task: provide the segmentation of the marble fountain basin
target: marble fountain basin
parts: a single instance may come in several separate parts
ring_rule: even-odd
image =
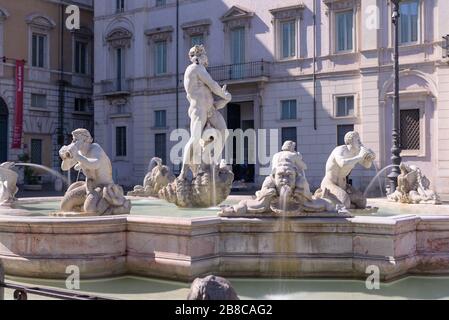
[[[74,265],[79,267],[82,279],[90,279],[128,275],[151,277],[182,281],[190,281],[199,276],[213,274],[229,277],[284,277],[288,278],[321,277],[365,279],[367,267],[373,265],[379,267],[381,279],[385,281],[408,275],[440,275],[449,273],[449,205],[431,206],[423,205],[403,206],[380,199],[370,199],[369,204],[381,208],[375,215],[356,216],[351,218],[225,218],[217,216],[218,208],[204,209],[180,209],[156,199],[131,198],[134,207],[130,215],[95,217],[56,217],[48,215],[57,210],[59,198],[21,199],[16,208],[22,211],[22,215],[10,215],[6,209],[0,212],[0,258],[8,276],[48,279],[66,279],[66,267]],[[242,197],[230,196],[226,204],[236,204]]]

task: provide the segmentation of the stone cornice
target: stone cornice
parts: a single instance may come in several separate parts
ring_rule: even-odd
[[[145,35],[152,41],[154,42],[159,41],[172,41],[172,36],[174,29],[172,26],[163,26],[165,27],[160,27],[152,29],[149,29],[145,31]]]
[[[237,5],[233,5],[220,19],[224,25],[225,31],[235,28],[240,27],[250,27],[251,25],[250,23],[255,13]]]
[[[38,13],[34,13],[27,16],[25,20],[28,25],[38,28],[48,30],[53,29],[56,25],[56,23],[49,17],[43,14]]]
[[[299,5],[277,8],[269,10],[275,19],[279,19],[283,20],[286,19],[301,18],[302,20],[302,15],[305,8],[306,8],[304,4],[299,4]]]
[[[112,30],[106,37],[106,41],[114,48],[126,47],[130,47],[131,44],[132,34],[131,32],[123,28],[119,28]]]
[[[211,26],[212,22],[210,19],[204,19],[202,20],[198,20],[182,24],[181,27],[184,31],[185,36],[186,35],[191,36],[199,34],[209,34],[210,24]]]

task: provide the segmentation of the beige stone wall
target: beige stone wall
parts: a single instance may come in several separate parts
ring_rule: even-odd
[[[92,86],[93,44],[93,9],[85,6],[80,6],[81,22],[81,29],[90,30],[91,35],[82,36],[80,32],[72,32],[65,28],[65,21],[68,16],[64,13],[66,5],[61,5],[55,1],[41,0],[22,0],[18,1],[0,0],[0,10],[8,14],[0,23],[1,40],[0,48],[4,48],[0,54],[10,59],[23,59],[28,61],[25,66],[24,115],[22,149],[18,150],[8,149],[8,160],[15,161],[19,155],[27,151],[26,147],[32,138],[39,139],[43,137],[43,152],[42,157],[44,165],[55,168],[59,167],[57,129],[59,125],[59,117],[61,101],[59,86],[61,63],[61,32],[63,32],[64,79],[66,84],[64,92],[64,121],[63,125],[65,138],[69,139],[69,134],[73,128],[79,127],[92,128],[93,116],[91,109],[84,113],[75,113],[74,108],[75,98],[92,98]],[[11,143],[14,120],[15,96],[15,66],[13,60],[8,60],[5,64],[0,61],[0,97],[4,99],[9,109],[8,142]],[[44,68],[31,67],[31,37],[32,31],[47,34],[48,59]],[[74,40],[79,37],[88,42],[88,74],[82,75],[74,73]],[[46,106],[42,109],[31,108],[31,94],[46,94]],[[37,16],[51,27],[42,29],[28,22],[32,16]]]

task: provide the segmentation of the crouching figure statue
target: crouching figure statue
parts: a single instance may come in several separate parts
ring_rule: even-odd
[[[323,199],[334,205],[338,208],[345,209],[365,209],[367,204],[367,200],[363,193],[347,183],[347,177],[357,164],[359,164],[368,169],[371,168],[376,157],[374,152],[364,146],[361,142],[359,134],[354,131],[345,134],[345,145],[339,146],[335,148],[329,157],[326,164],[326,173],[324,178],[321,183],[321,187],[315,192],[315,197]]]
[[[72,132],[73,141],[70,145],[62,147],[59,152],[62,161],[61,170],[68,171],[73,167],[78,171],[82,171],[86,178],[86,181],[79,181],[72,184],[68,189],[61,203],[61,212],[82,212],[86,214],[97,215],[110,215],[129,214],[131,209],[131,202],[125,198],[122,187],[114,183],[112,176],[112,166],[109,158],[99,144],[93,143],[93,139],[87,129],[78,129]]]
[[[403,163],[401,163],[400,166],[401,173],[398,178],[398,187],[392,194],[388,195],[388,200],[396,202],[410,204],[432,204],[436,205],[441,204],[440,196],[430,189],[430,180],[422,173],[421,169],[416,166]]]
[[[141,185],[135,186],[133,191],[128,192],[128,196],[145,197],[159,197],[158,193],[169,184],[175,180],[175,176],[171,172],[169,167],[162,164],[162,159],[156,157],[152,158],[148,167],[148,172],[144,178],[142,187]]]

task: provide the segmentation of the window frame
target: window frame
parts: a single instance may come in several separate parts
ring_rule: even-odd
[[[168,145],[167,140],[167,133],[163,132],[156,132],[154,135],[154,153],[155,157],[158,157],[162,159],[164,164],[165,162],[167,165],[167,149]],[[161,157],[161,156],[157,154],[157,150],[158,144],[156,143],[157,139],[156,136],[163,136],[165,137],[164,141],[165,145],[165,149],[164,151],[165,157]]]
[[[284,100],[280,100],[280,117],[279,117],[281,121],[287,121],[298,120],[298,100],[296,99],[282,99]],[[294,102],[294,117],[292,118],[284,118],[284,104],[285,102],[289,102],[289,117],[291,114],[292,108],[291,104],[293,100]]]
[[[280,35],[279,34],[280,48],[280,59],[282,60],[286,60],[293,59],[297,57],[298,45],[297,46],[298,40],[298,34],[297,19],[285,19],[287,20],[283,20],[279,21],[280,31],[279,29]],[[290,51],[293,50],[294,52],[292,55],[291,52],[286,56],[284,54],[284,25],[286,25],[287,24],[293,24],[293,28],[292,29],[294,33],[293,39],[294,43],[290,45]],[[292,40],[290,34],[290,39],[288,40]]]
[[[154,59],[153,63],[154,73],[155,76],[167,75],[168,73],[168,40],[158,40],[153,43],[153,55]],[[165,51],[164,66],[163,64],[164,69],[162,73],[159,70],[159,56],[158,45],[162,44],[163,42],[165,45]]]
[[[49,37],[48,33],[35,31],[34,30],[31,32],[30,55],[31,66],[32,68],[41,69],[48,69],[49,65],[49,49],[48,51],[49,45],[48,47],[49,41]],[[42,59],[42,67],[40,64],[38,60],[40,60],[39,57],[40,46],[37,44],[39,43],[38,38],[39,38],[41,37],[43,38]],[[36,36],[36,66],[34,61],[35,60],[34,51],[34,39]]]
[[[417,14],[417,39],[414,41],[402,41],[401,24],[400,22],[399,26],[399,45],[401,46],[405,46],[417,44],[421,43],[422,15],[422,7],[421,5],[422,1],[420,0],[402,0],[400,4],[400,6],[407,2],[417,2],[418,11]],[[392,34],[394,31],[393,26],[392,28]],[[409,35],[411,32],[411,30],[409,30]]]
[[[126,8],[126,1],[124,0],[116,0],[115,12],[118,13],[120,13],[125,12]]]
[[[193,44],[193,39],[197,37],[201,37],[202,39],[202,43],[199,43],[205,46],[206,45],[205,42],[205,38],[206,38],[204,34],[205,33],[196,33],[198,34],[193,34],[189,36],[189,41],[190,47],[189,49],[193,47],[196,44]]]
[[[126,159],[128,156],[128,126],[126,125],[117,125],[113,128],[115,128],[114,139],[114,154],[116,159]],[[124,128],[124,133],[125,137],[124,144],[124,154],[118,154],[118,147],[119,143],[118,138],[118,129],[121,129]],[[123,147],[122,145],[121,148]]]
[[[47,105],[47,95],[42,93],[31,93],[30,98],[30,109],[33,110],[48,110]],[[34,97],[42,97],[43,99],[44,104],[43,106],[39,105],[37,106],[32,103],[36,100],[34,100]]]
[[[334,97],[333,101],[334,105],[333,110],[333,118],[336,119],[353,119],[358,117],[358,101],[359,101],[357,93],[349,93],[347,94],[335,94]],[[353,114],[351,115],[339,116],[338,113],[338,100],[341,98],[350,98],[348,97],[353,97],[354,102],[353,109]]]
[[[89,43],[85,41],[79,39],[75,39],[74,42],[74,73],[81,75],[86,75],[90,74],[89,69]],[[82,67],[81,61],[77,61],[81,59],[81,56],[78,56],[77,44],[79,43],[85,46],[84,59],[84,73],[79,70],[77,70],[77,62],[82,70],[81,65]]]
[[[336,145],[339,146],[345,145],[344,140],[344,135],[343,138],[343,144],[339,144],[339,128],[342,127],[347,126],[351,126],[352,128],[351,132],[352,131],[355,131],[355,124],[353,123],[340,123],[342,124],[337,124],[336,129]]]
[[[298,147],[298,127],[296,126],[285,126],[287,127],[283,127],[282,126],[281,131],[280,142],[282,146],[285,141],[289,141],[287,140],[283,141],[283,130],[286,129],[295,129],[295,133],[296,137],[294,141]]]
[[[426,105],[430,104],[429,97],[421,95],[413,95],[405,97],[406,96],[401,95],[400,106],[400,111],[402,110],[419,109],[419,113],[420,119],[419,123],[420,135],[420,150],[401,150],[401,157],[417,157],[421,158],[426,156],[427,149],[428,147],[426,142],[427,120],[425,115]],[[393,102],[393,99],[390,99],[390,106]]]
[[[163,109],[158,109],[160,110],[154,110],[154,128],[159,129],[163,129],[167,128],[167,110]],[[164,114],[164,125],[158,125],[158,118],[157,114],[160,113]]]
[[[332,13],[333,19],[332,26],[334,31],[333,34],[333,52],[337,54],[350,53],[356,52],[357,48],[356,41],[357,24],[356,23],[357,11],[353,8],[344,8],[346,9],[336,10]],[[338,18],[337,20],[338,15],[347,13],[352,12],[352,49],[339,49],[338,45],[339,41],[338,40],[339,33],[338,22]]]

